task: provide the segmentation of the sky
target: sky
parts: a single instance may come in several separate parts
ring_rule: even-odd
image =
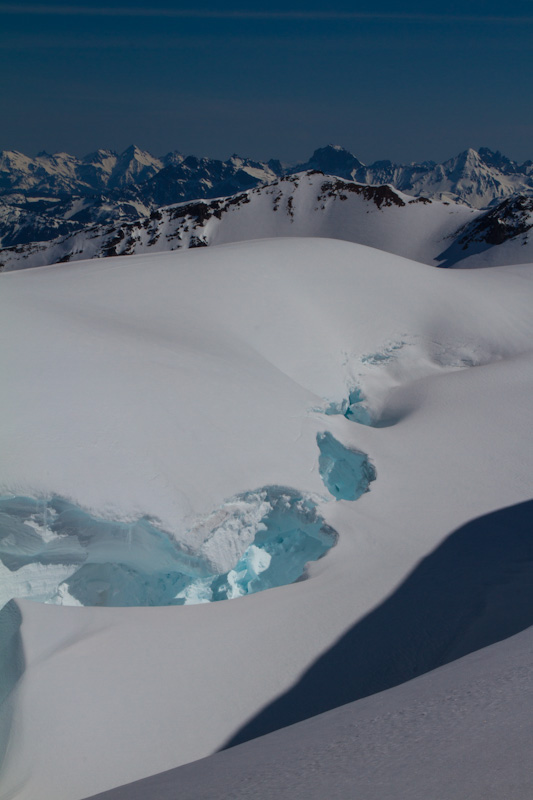
[[[469,147],[487,146],[521,162],[533,157],[533,0],[517,0],[506,5],[492,0],[453,2],[331,0],[329,4],[315,0],[187,2],[164,0],[54,1],[19,2],[0,4],[0,104],[4,112],[0,132],[0,149],[14,149],[27,153],[67,151],[80,156],[101,147],[121,151],[133,143],[159,156],[173,150],[225,159],[233,153],[260,159],[277,158],[289,163],[306,160],[315,148],[331,143],[343,145],[366,163],[385,158],[402,162],[446,159]]]

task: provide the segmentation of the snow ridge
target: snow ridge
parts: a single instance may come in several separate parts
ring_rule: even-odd
[[[413,198],[385,185],[371,186],[328,176],[314,170],[278,179],[268,184],[228,197],[163,207],[136,221],[87,226],[85,229],[51,241],[0,250],[0,268],[10,270],[75,260],[192,248],[255,239],[285,236],[316,236],[353,241],[434,265],[454,234],[480,213],[461,205],[433,202],[425,198]]]

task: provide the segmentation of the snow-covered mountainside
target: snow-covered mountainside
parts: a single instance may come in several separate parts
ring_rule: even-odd
[[[480,213],[463,205],[431,201],[402,194],[387,186],[367,186],[311,171],[283,178],[232,197],[165,207],[133,222],[93,226],[47,243],[17,246],[0,251],[0,268],[11,270],[82,259],[163,251],[283,236],[309,236],[342,239],[370,246],[430,264],[438,264],[441,254],[449,249],[456,232],[477,217]],[[457,256],[465,258],[462,249]]]
[[[112,223],[118,220],[126,221],[148,215],[151,207],[133,199],[128,201],[118,201],[110,195],[101,194],[92,198],[61,199],[40,197],[25,198],[17,195],[18,199],[17,204],[0,200],[0,246],[23,246],[29,242],[49,241],[61,235],[81,230],[87,225],[93,223]]]
[[[233,155],[227,161],[183,155],[177,151],[157,158],[133,145],[120,155],[108,150],[99,150],[80,159],[65,153],[50,155],[43,152],[33,159],[14,151],[0,152],[0,200],[25,216],[25,223],[19,226],[4,225],[0,218],[0,240],[4,247],[55,238],[58,230],[79,229],[88,222],[111,222],[117,219],[133,220],[164,205],[232,195],[273,181],[277,178],[303,171],[316,170],[351,181],[373,185],[389,184],[405,194],[462,203],[478,209],[497,203],[515,193],[533,189],[533,164],[529,161],[520,165],[484,147],[477,151],[470,149],[441,164],[430,162],[402,165],[382,160],[367,166],[345,149],[332,145],[316,150],[307,162],[294,166],[283,165],[274,158],[265,163]]]
[[[410,197],[387,186],[368,186],[310,171],[284,178],[230,197],[162,207],[131,222],[119,219],[115,224],[88,225],[51,241],[0,249],[0,268],[6,271],[86,259],[193,248],[256,239],[286,236],[308,236],[341,239],[370,246],[432,265],[447,267],[479,267],[531,262],[533,258],[533,240],[529,234],[533,224],[533,195],[514,195],[484,213],[461,204]],[[117,216],[123,209],[119,207],[115,209]]]
[[[533,239],[531,232],[533,225],[533,194],[524,195],[514,195],[469,222],[462,230],[458,231],[456,238],[447,251],[441,255],[441,266],[452,266],[459,261],[462,267],[498,266],[506,264],[529,263],[533,258]]]
[[[405,682],[532,625],[531,479],[533,455],[530,438],[533,383],[533,265],[471,270],[441,270],[373,248],[341,240],[292,237],[72,263],[0,274],[1,375],[0,418],[0,583],[7,603],[0,614],[0,752],[3,757],[0,797],[12,800],[75,800],[201,758],[225,746]],[[424,214],[435,204],[398,205],[390,194],[366,198],[364,188],[329,200],[342,208],[359,202],[367,217],[389,214]],[[302,176],[293,191],[316,205],[315,176]],[[258,192],[234,214],[276,199]],[[452,735],[465,720],[452,713]]]
[[[64,153],[52,155],[42,153],[33,160],[17,152],[0,152],[0,197],[3,204],[24,216],[24,224],[17,227],[0,222],[0,241],[5,246],[52,239],[60,228],[79,229],[89,222],[110,222],[119,218],[132,220],[162,205],[188,200],[229,195],[275,179],[283,173],[283,166],[274,159],[265,164],[234,155],[225,162],[207,158],[185,157],[176,151],[158,159],[132,145],[120,155],[102,149],[79,159]]]

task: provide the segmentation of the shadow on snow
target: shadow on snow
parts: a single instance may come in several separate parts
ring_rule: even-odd
[[[358,623],[310,667],[297,684],[266,707],[239,730],[225,745],[225,749],[407,681],[465,655],[515,634],[533,624],[533,499],[475,519],[454,532],[431,554],[422,560],[399,588],[378,607]]]

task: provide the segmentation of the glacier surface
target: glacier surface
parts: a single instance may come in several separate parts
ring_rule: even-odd
[[[295,487],[287,502],[292,510],[309,498],[339,539],[324,558],[308,564],[309,579],[250,594],[245,601],[149,607],[74,607],[19,599],[3,630],[11,643],[3,662],[13,665],[6,688],[13,702],[3,728],[9,736],[0,794],[18,800],[73,800],[195,760],[219,749],[259,712],[289,690],[314,663],[387,599],[420,562],[470,519],[531,499],[531,397],[533,390],[533,267],[506,267],[495,270],[438,270],[343,241],[290,238],[62,265],[2,274],[0,327],[9,346],[2,349],[0,495],[69,500],[73,518],[82,513],[119,522],[127,570],[163,572],[168,552],[201,562],[205,571],[192,575],[189,593],[200,597],[209,576],[233,573],[247,549],[258,581],[275,574],[260,539],[278,526],[271,486]],[[109,531],[92,539],[99,561],[84,558],[85,541],[49,530],[55,522],[48,506],[47,525],[35,517],[24,553],[10,550],[0,584],[17,580],[16,593],[43,591],[54,581],[83,603],[73,575],[90,569],[109,582],[115,542]],[[332,457],[333,440],[316,441],[325,430],[346,449],[369,453],[380,477],[356,502],[338,501],[324,488],[318,457]],[[340,415],[324,415],[325,404],[347,398],[357,385],[377,425],[355,425]],[[456,568],[469,579],[460,560],[441,576],[446,586],[456,583]],[[419,628],[411,622],[432,648],[437,627]],[[502,607],[496,592],[490,598],[497,622]],[[61,550],[68,543],[76,564],[66,563]],[[254,503],[241,492],[262,486]],[[237,589],[250,578],[232,575]],[[376,646],[389,647],[390,639],[377,637]]]

